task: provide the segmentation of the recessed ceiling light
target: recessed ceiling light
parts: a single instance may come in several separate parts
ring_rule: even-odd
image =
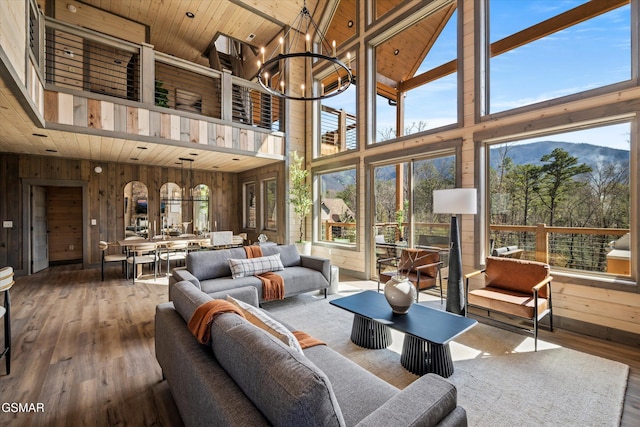
[[[187,11],[185,15],[189,18],[194,18],[195,16],[195,14],[194,13],[189,11],[188,13]]]
[[[199,154],[197,153],[189,153],[189,155],[193,156],[197,156]]]
[[[216,165],[216,166],[211,167],[214,169],[218,169],[220,167]]]
[[[31,135],[38,137],[42,137],[44,138],[49,136],[45,134],[34,133]]]
[[[148,148],[143,146],[138,146],[137,148],[141,150],[145,150]]]
[[[130,160],[137,161],[140,159],[136,157],[131,157]]]
[[[241,159],[237,158],[232,158],[233,161],[238,161]]]
[[[348,22],[348,26],[349,28],[353,27],[354,23],[353,20],[349,20]]]
[[[57,153],[58,151],[54,149],[46,149],[46,152]]]
[[[250,33],[247,37],[246,39],[247,41],[251,41],[257,36],[254,33]]]
[[[114,63],[118,65],[122,64],[122,60],[118,59],[116,59],[115,58]]]
[[[399,53],[400,52],[399,49],[395,49],[394,51],[394,55],[396,55],[396,57]]]

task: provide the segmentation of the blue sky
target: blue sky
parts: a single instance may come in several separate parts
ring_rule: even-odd
[[[627,80],[631,77],[630,14],[630,6],[627,5],[493,58],[490,62],[491,112],[498,112]],[[490,0],[490,40],[493,42],[580,5],[586,0]],[[453,74],[414,90],[405,99],[406,108],[405,125],[425,121],[429,129],[455,122],[456,112],[457,75]],[[576,132],[565,136],[572,139],[583,138],[579,141],[629,150],[629,126],[625,124],[587,132]],[[456,57],[456,28],[454,16],[420,68],[420,73],[447,62]],[[378,129],[393,128],[395,109],[377,104]],[[329,101],[327,105],[340,106],[355,113],[355,96],[348,92]]]

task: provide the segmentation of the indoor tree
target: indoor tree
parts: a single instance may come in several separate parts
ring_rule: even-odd
[[[311,197],[311,189],[309,183],[307,182],[308,170],[304,169],[303,162],[303,157],[299,157],[295,151],[291,152],[290,177],[290,182],[289,201],[293,207],[295,212],[299,219],[300,225],[300,236],[298,243],[303,243],[305,219],[310,212],[313,201]]]

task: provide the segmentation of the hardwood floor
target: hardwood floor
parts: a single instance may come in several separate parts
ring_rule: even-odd
[[[44,412],[28,413],[13,413],[0,410],[0,426],[183,426],[166,382],[161,381],[161,373],[154,354],[154,313],[156,305],[167,300],[166,285],[141,283],[132,286],[130,281],[120,280],[118,267],[109,267],[106,282],[100,282],[100,270],[82,270],[80,266],[56,266],[31,276],[18,278],[11,291],[13,344],[11,375],[4,375],[4,360],[0,365],[0,403],[44,403]],[[640,426],[640,357],[636,348],[597,340],[556,329],[554,333],[543,332],[541,338],[564,346],[628,364],[631,368],[622,421],[623,426]],[[364,288],[372,282],[362,282]]]

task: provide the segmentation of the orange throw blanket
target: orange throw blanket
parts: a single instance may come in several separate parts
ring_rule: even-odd
[[[302,349],[305,349],[313,346],[320,345],[326,345],[326,343],[311,336],[303,331],[293,331],[293,334],[299,342]]]
[[[284,299],[284,279],[279,275],[273,272],[267,272],[256,276],[261,280],[263,289],[263,300],[267,301],[274,300],[280,300]],[[256,245],[250,245],[244,247],[248,258],[253,258],[262,257],[263,255],[261,247]]]
[[[212,322],[217,315],[224,313],[235,313],[244,318],[245,317],[241,309],[234,304],[225,300],[214,299],[200,305],[193,314],[188,324],[188,328],[201,344],[207,344],[210,339],[210,330]]]

